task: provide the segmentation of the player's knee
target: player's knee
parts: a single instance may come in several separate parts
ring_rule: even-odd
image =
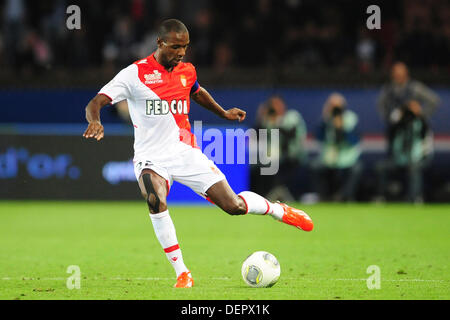
[[[142,190],[141,191],[141,196],[145,199],[149,198],[148,197],[148,195],[146,191]]]
[[[166,196],[164,193],[164,188],[161,184],[157,179],[152,178],[151,174],[144,173],[142,176],[142,182],[141,193],[146,201],[148,206],[151,213],[157,213],[162,212],[167,210]]]
[[[151,213],[159,213],[167,210],[167,202],[165,197],[156,193],[149,193],[146,199],[147,204]]]

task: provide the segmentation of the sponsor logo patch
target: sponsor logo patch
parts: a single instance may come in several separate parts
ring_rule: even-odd
[[[161,73],[157,70],[153,70],[153,73],[147,74],[144,75],[145,83],[146,84],[162,83],[163,82],[161,78]]]

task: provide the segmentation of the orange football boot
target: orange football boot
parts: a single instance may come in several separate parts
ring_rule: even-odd
[[[313,222],[309,216],[304,212],[298,209],[289,206],[283,203],[278,203],[283,207],[284,211],[284,214],[282,218],[282,222],[296,227],[305,231],[311,231],[313,228]]]
[[[188,288],[192,287],[194,283],[190,271],[186,272],[184,272],[179,275],[177,279],[177,283],[173,286],[176,288]]]

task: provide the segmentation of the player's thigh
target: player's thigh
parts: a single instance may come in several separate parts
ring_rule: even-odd
[[[144,197],[148,197],[149,190],[153,190],[160,195],[166,197],[168,193],[167,186],[167,180],[158,174],[154,171],[150,169],[144,169],[141,173],[138,182],[141,192]]]
[[[182,155],[182,161],[179,163],[169,168],[169,175],[176,181],[188,187],[201,196],[206,197],[206,192],[211,186],[219,181],[226,179],[225,176],[215,164],[209,159],[198,149],[186,150]]]
[[[246,208],[245,203],[241,203],[242,201],[234,192],[229,185],[224,174],[220,170],[219,168],[198,149],[193,149],[183,153],[183,163],[176,167],[170,169],[170,174],[174,180],[179,182],[187,186],[200,195],[207,198],[229,214],[241,214],[246,212]]]

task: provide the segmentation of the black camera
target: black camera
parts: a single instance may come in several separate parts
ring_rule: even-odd
[[[408,107],[407,105],[402,105],[401,110],[402,111],[400,120],[399,121],[399,125],[406,125],[408,124],[417,118],[418,118]]]
[[[343,108],[338,106],[334,106],[331,111],[332,118],[333,117],[341,116],[343,112]]]
[[[276,111],[274,107],[270,105],[267,111],[267,114],[271,116],[275,115],[276,113]]]

